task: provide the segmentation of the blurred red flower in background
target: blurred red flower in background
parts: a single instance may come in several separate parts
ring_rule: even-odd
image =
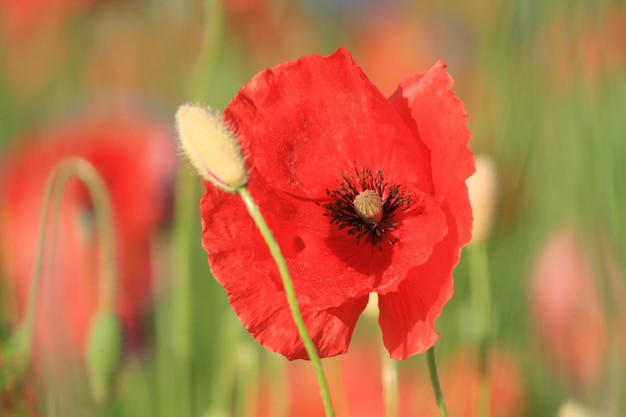
[[[23,35],[30,31],[37,30],[42,26],[58,25],[74,12],[84,9],[99,0],[2,0],[0,4],[1,17],[0,22],[4,28],[5,35]]]
[[[445,361],[442,367],[441,383],[446,404],[450,415],[460,417],[473,417],[479,415],[479,406],[481,383],[479,364],[475,353],[466,348],[461,348]],[[490,383],[489,400],[489,411],[487,415],[495,417],[512,417],[526,415],[526,398],[522,373],[513,358],[506,351],[499,347],[491,346],[487,360],[487,372]],[[438,416],[439,412],[431,412],[429,415],[434,417]]]
[[[590,258],[573,230],[566,228],[554,232],[539,255],[533,274],[530,289],[530,303],[531,325],[542,352],[548,360],[548,364],[559,376],[576,385],[586,385],[596,381],[602,369],[606,355],[607,341],[607,324]]]
[[[553,76],[556,87],[567,88],[584,83],[592,85],[600,85],[604,75],[622,73],[626,65],[626,8],[623,2],[609,2],[596,8],[592,13],[586,9],[585,3],[580,3],[579,7],[557,8],[551,15],[538,39],[539,41],[536,48],[538,66],[545,74]]]
[[[360,343],[347,355],[325,360],[325,368],[336,414],[341,416],[368,417],[377,417],[385,415],[385,402],[382,378],[382,370],[379,351]],[[287,392],[281,392],[281,396],[273,395],[269,384],[261,384],[257,409],[246,413],[250,417],[263,417],[276,415],[281,406],[286,404],[286,416],[295,417],[317,417],[325,414],[322,402],[318,395],[319,387],[315,378],[307,364],[302,362],[288,362],[286,366]],[[418,377],[419,373],[413,372],[409,373],[401,372],[398,378],[399,415],[439,415],[432,387],[426,383],[422,384]],[[421,414],[414,414],[417,410]]]
[[[116,255],[119,277],[117,308],[124,324],[126,340],[131,345],[137,342],[142,314],[146,311],[151,297],[149,248],[151,237],[166,214],[175,164],[175,156],[170,131],[151,120],[136,115],[120,114],[109,116],[97,116],[41,131],[23,138],[20,144],[4,158],[0,179],[0,248],[2,267],[14,292],[18,319],[24,316],[35,258],[46,179],[56,164],[66,157],[79,156],[91,162],[103,177],[111,195],[116,242]],[[53,356],[82,353],[98,304],[97,295],[99,273],[98,240],[90,198],[84,185],[74,180],[68,183],[63,194],[57,226],[57,238],[54,243],[53,270],[48,270],[49,262],[44,263],[44,276],[38,298],[34,345],[35,355]]]
[[[359,61],[370,78],[383,93],[394,91],[397,86],[397,80],[417,68],[421,68],[433,62],[437,57],[436,46],[423,23],[404,10],[404,13],[384,14],[374,24],[367,26],[368,30],[356,37],[356,45],[355,56],[363,56]],[[389,65],[390,61],[394,65]]]
[[[359,417],[376,417],[385,415],[385,403],[380,356],[375,349],[368,349],[366,345],[359,344],[350,354],[327,360],[325,364],[334,405],[337,415]],[[304,363],[290,361],[287,365],[288,392],[281,391],[279,399],[272,395],[270,384],[261,384],[258,403],[255,408],[245,415],[259,417],[270,416],[289,398],[286,416],[311,417],[324,415],[323,405],[318,393],[319,389],[315,377]],[[478,415],[480,391],[480,374],[475,354],[468,348],[462,347],[440,363],[442,388],[449,415],[461,417],[474,417]],[[518,366],[511,356],[501,348],[493,347],[488,360],[488,369],[490,381],[490,407],[488,415],[495,417],[512,417],[526,415],[524,382]],[[400,416],[440,417],[432,385],[426,368],[417,369],[402,367],[398,373],[398,408]]]
[[[287,260],[307,327],[322,358],[346,352],[356,321],[373,291],[379,293],[380,322],[385,345],[393,358],[403,359],[428,349],[438,338],[433,322],[453,292],[452,271],[459,259],[460,248],[470,240],[472,218],[465,180],[474,170],[474,159],[466,144],[470,136],[462,103],[451,91],[452,81],[439,61],[428,73],[406,78],[390,99],[385,99],[355,63],[344,48],[327,57],[312,55],[265,70],[246,84],[225,110],[225,122],[236,130],[250,166],[249,188],[274,233]],[[275,264],[239,197],[221,192],[208,183],[201,205],[204,230],[203,241],[213,273],[226,290],[231,304],[248,331],[264,346],[291,359],[307,357],[295,327]]]

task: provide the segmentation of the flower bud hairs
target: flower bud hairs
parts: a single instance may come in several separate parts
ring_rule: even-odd
[[[233,132],[227,128],[218,114],[208,107],[201,107],[187,104],[181,106],[176,113],[176,118],[179,143],[184,153],[202,177],[216,186],[228,192],[234,193],[248,183],[248,172],[245,166],[245,162],[238,142]]]

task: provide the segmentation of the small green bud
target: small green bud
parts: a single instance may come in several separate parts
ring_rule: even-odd
[[[86,356],[86,368],[92,394],[96,402],[101,403],[110,397],[113,383],[118,371],[121,362],[122,350],[122,327],[115,313],[107,310],[98,313],[94,321],[88,341]]]
[[[12,381],[19,381],[25,374],[27,372],[31,357],[32,335],[32,331],[25,323],[21,323],[15,330],[8,342],[5,350],[6,362],[7,366],[5,372],[6,372],[5,376]]]

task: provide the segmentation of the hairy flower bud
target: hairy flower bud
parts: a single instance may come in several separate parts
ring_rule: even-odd
[[[179,141],[185,154],[203,178],[225,191],[234,192],[248,182],[248,174],[240,147],[233,133],[225,126],[220,117],[209,108],[203,108],[191,105],[183,105],[178,110],[176,114]]]
[[[98,402],[102,402],[110,396],[112,384],[119,367],[121,361],[122,349],[122,330],[120,322],[114,312],[110,311],[104,311],[97,314],[91,332],[88,342],[86,356],[86,368],[93,397]]]
[[[493,220],[493,215],[497,190],[497,182],[495,168],[492,161],[488,156],[480,155],[475,158],[476,164],[476,171],[467,181],[468,190],[473,212],[473,242],[484,241],[489,235]]]

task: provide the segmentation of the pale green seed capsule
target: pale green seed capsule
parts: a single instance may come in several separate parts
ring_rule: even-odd
[[[88,341],[86,355],[86,361],[87,375],[94,400],[99,403],[106,401],[111,395],[113,384],[121,363],[122,349],[122,329],[120,321],[113,311],[101,311],[95,318]]]
[[[361,192],[356,196],[353,202],[353,206],[356,213],[365,221],[369,223],[377,223],[381,221],[383,217],[383,203],[382,198],[378,192],[369,189]]]

